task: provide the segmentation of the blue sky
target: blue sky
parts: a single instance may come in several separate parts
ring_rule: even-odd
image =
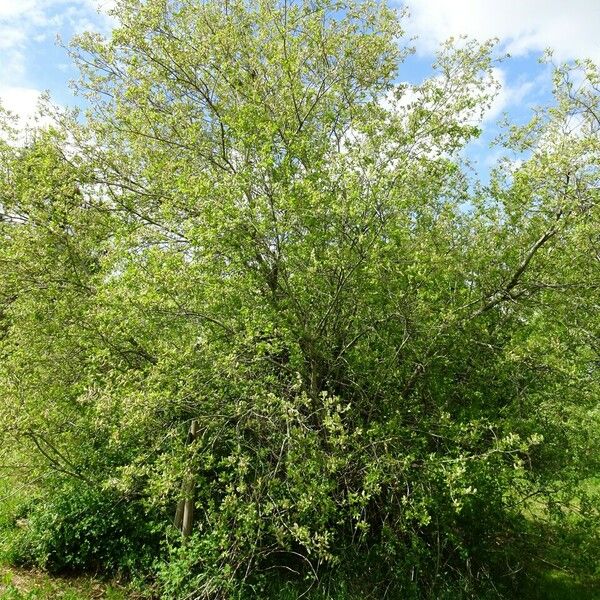
[[[548,99],[550,82],[548,67],[538,64],[538,59],[545,48],[553,48],[557,62],[582,57],[592,58],[600,64],[600,0],[414,0],[407,2],[411,17],[405,23],[408,36],[419,36],[415,44],[418,53],[405,64],[400,75],[401,80],[416,82],[429,72],[435,50],[447,37],[464,34],[482,40],[494,37],[499,39],[499,50],[510,53],[513,58],[498,65],[496,75],[504,87],[485,118],[485,134],[478,146],[471,149],[471,154],[479,153],[480,162],[490,162],[494,152],[487,149],[487,144],[497,130],[495,124],[505,110],[516,120],[525,120],[531,107]],[[0,0],[0,99],[5,107],[27,118],[33,113],[40,93],[47,89],[58,104],[69,105],[75,102],[66,82],[77,76],[64,49],[56,45],[57,35],[67,42],[75,33],[93,29],[107,34],[115,21],[105,14],[114,4],[114,0]]]

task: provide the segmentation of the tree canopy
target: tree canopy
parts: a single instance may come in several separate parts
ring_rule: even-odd
[[[545,510],[558,520],[574,497],[588,527],[599,514],[578,483],[598,473],[600,221],[600,72],[587,61],[554,68],[554,103],[535,112],[529,124],[508,126],[498,143],[505,153],[486,181],[478,181],[463,160],[463,148],[480,134],[480,122],[494,95],[494,44],[449,43],[437,54],[436,74],[415,87],[402,83],[403,21],[383,3],[367,1],[117,0],[118,24],[108,39],[85,33],[71,47],[82,76],[78,88],[90,106],[83,118],[65,113],[51,130],[39,131],[27,145],[2,142],[0,184],[0,416],[4,461],[17,472],[26,466],[32,491],[32,517],[19,542],[32,559],[48,566],[133,565],[141,543],[165,558],[154,570],[162,598],[262,597],[279,580],[312,592],[348,585],[358,597],[475,597],[515,579],[527,512]],[[176,505],[187,500],[190,530],[176,536]]]

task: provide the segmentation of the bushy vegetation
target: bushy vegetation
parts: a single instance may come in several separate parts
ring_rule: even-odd
[[[13,562],[29,566],[38,566],[53,572],[87,570],[94,571],[101,570],[110,574],[120,570],[128,572],[149,566],[159,547],[155,526],[139,502],[132,502],[123,497],[118,497],[88,486],[69,485],[54,491],[47,499],[37,498],[29,504],[24,504],[16,516],[22,518],[22,526],[17,528],[9,538],[6,551]]]
[[[591,565],[597,556],[598,506],[594,485],[584,485],[599,469],[599,325],[600,73],[590,61],[554,68],[554,105],[539,109],[525,126],[508,126],[499,144],[506,152],[486,183],[476,181],[461,157],[494,95],[492,44],[447,45],[439,51],[435,75],[416,87],[398,83],[406,50],[397,14],[379,3],[119,0],[119,24],[109,39],[83,34],[72,46],[89,112],[55,114],[55,128],[36,132],[28,144],[12,140],[8,115],[0,148],[0,408],[3,466],[14,489],[1,504],[4,555],[13,561],[52,569],[93,570],[147,577],[147,591],[163,598],[432,598],[513,597],[535,573],[531,560],[539,532],[570,531]]]

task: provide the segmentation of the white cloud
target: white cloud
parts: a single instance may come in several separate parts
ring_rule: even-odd
[[[32,88],[16,86],[10,87],[0,87],[0,97],[3,107],[13,113],[26,120],[30,120],[34,117],[41,94],[39,90]]]
[[[481,40],[497,37],[505,50],[515,55],[524,55],[530,52],[541,52],[549,47],[553,49],[558,60],[567,60],[575,58],[592,58],[600,63],[600,2],[596,0],[512,0],[502,2],[495,0],[407,0],[407,4],[412,18],[406,23],[407,33],[420,36],[416,45],[419,52],[429,53],[435,50],[441,42],[453,36],[465,35]]]
[[[483,119],[484,123],[496,120],[511,106],[521,104],[524,100],[534,89],[536,85],[536,80],[523,80],[511,86],[507,81],[506,73],[503,69],[496,67],[492,69],[493,79],[499,83],[499,87],[498,92],[485,114]]]
[[[93,9],[97,9],[103,12],[107,12],[113,9],[116,4],[116,0],[87,0],[88,5],[90,5]]]
[[[14,82],[21,81],[25,74],[26,70],[26,56],[20,45],[15,45],[7,48],[0,46],[0,84],[8,82]],[[0,27],[0,37],[3,33],[2,27]]]
[[[0,19],[2,20],[19,18],[24,15],[29,15],[29,18],[36,19],[43,13],[43,3],[38,0],[22,0],[18,1],[12,0],[0,0]]]
[[[12,123],[15,127],[16,136],[12,141],[18,143],[23,143],[27,141],[31,131],[52,126],[56,126],[56,120],[52,113],[46,111],[41,115],[39,109],[44,102],[44,94],[37,89],[29,87],[19,86],[14,86],[4,87],[0,86],[0,105],[12,115],[16,120]],[[63,108],[57,104],[53,104],[54,109],[59,111]]]
[[[6,80],[6,72],[14,71],[13,60],[33,41],[46,41],[65,31],[69,34],[82,31],[84,25],[97,29],[108,28],[112,21],[106,14],[107,10],[114,7],[114,0],[0,0],[0,48],[3,52],[0,64],[0,80]]]
[[[107,30],[113,22],[104,12],[114,6],[114,0],[0,0],[0,100],[5,107],[22,118],[22,122],[30,122],[35,112],[41,92],[32,86],[27,71],[29,51],[33,44],[51,44],[59,32],[67,37],[86,29]],[[98,14],[99,9],[105,14]]]

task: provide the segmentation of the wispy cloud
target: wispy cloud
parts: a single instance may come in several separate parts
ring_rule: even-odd
[[[436,49],[441,42],[452,36],[467,35],[481,40],[497,37],[506,51],[516,55],[523,55],[533,52],[540,52],[549,47],[553,49],[558,60],[567,60],[575,58],[591,58],[600,62],[600,38],[597,33],[600,28],[600,2],[596,0],[523,0],[519,2],[491,0],[408,0],[402,4],[407,4],[412,18],[407,25],[408,33],[419,36],[420,40],[417,47],[420,52],[429,53]]]
[[[492,69],[493,79],[499,83],[498,92],[484,116],[484,122],[490,122],[499,118],[504,112],[509,110],[513,106],[525,103],[530,95],[535,91],[537,82],[536,80],[528,79],[521,79],[513,84],[509,83],[505,70],[501,68],[496,67]],[[547,84],[546,80],[543,84]]]
[[[28,118],[34,114],[40,93],[30,75],[28,65],[33,64],[32,53],[37,44],[52,44],[58,34],[68,37],[76,33],[91,29],[108,29],[111,23],[105,12],[114,6],[113,0],[0,0],[0,101],[11,111]]]

